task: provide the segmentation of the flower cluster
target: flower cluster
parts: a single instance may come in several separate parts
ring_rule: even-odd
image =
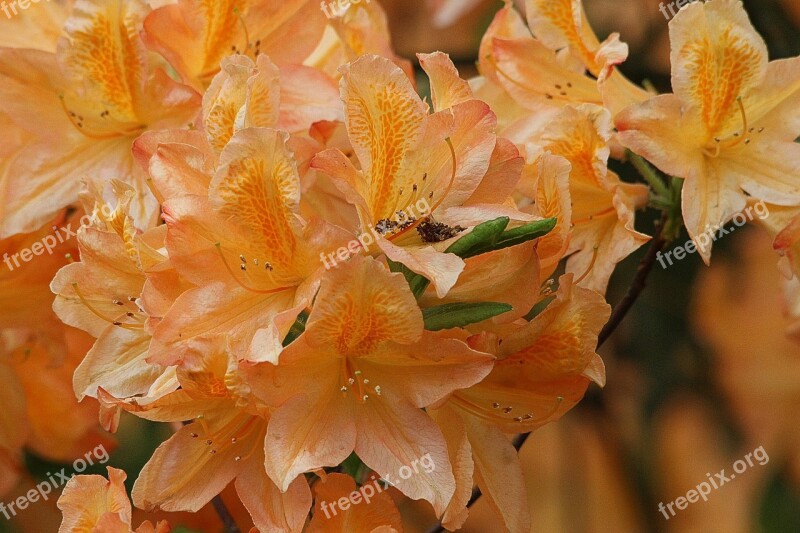
[[[737,0],[689,4],[671,23],[674,93],[659,97],[631,83],[615,68],[627,58],[627,47],[614,35],[600,42],[583,14],[580,0],[527,0],[526,19],[509,2],[495,17],[480,46],[479,78],[464,81],[445,53],[418,54],[419,65],[430,81],[430,102],[418,95],[410,63],[393,55],[379,1],[354,3],[345,13],[330,19],[310,0],[185,0],[155,8],[140,0],[51,2],[25,16],[41,17],[42,35],[0,38],[0,252],[20,250],[51,232],[53,219],[90,213],[66,262],[63,253],[38,259],[37,278],[30,268],[0,273],[0,282],[13,291],[28,290],[46,303],[47,283],[55,298],[53,309],[72,336],[81,330],[95,339],[69,370],[77,399],[95,403],[104,429],[115,432],[123,412],[151,421],[174,423],[177,430],[155,453],[138,476],[131,496],[136,507],[149,510],[198,512],[232,482],[258,531],[402,531],[402,515],[385,493],[372,504],[343,506],[335,520],[319,511],[323,502],[348,497],[369,474],[393,480],[395,494],[427,502],[447,529],[460,529],[467,517],[473,485],[478,484],[506,530],[529,531],[527,495],[516,451],[506,435],[526,433],[560,418],[580,401],[590,383],[605,385],[605,366],[595,350],[611,311],[603,295],[617,264],[651,239],[635,229],[635,211],[653,204],[671,212],[681,179],[666,182],[642,158],[674,178],[683,178],[683,219],[692,238],[762,200],[777,214],[765,221],[778,236],[776,244],[791,260],[800,245],[800,58],[768,63],[764,45]],[[110,481],[94,476],[72,480],[59,504],[65,516],[63,531],[90,522],[100,530],[131,531],[131,508],[121,484],[126,474],[109,469]],[[608,167],[632,154],[649,172],[649,186],[624,182]],[[27,339],[5,335],[2,353],[51,338],[25,322]],[[1,460],[24,444],[23,433],[0,443]],[[393,476],[422,456],[436,467]],[[168,530],[168,525],[144,523],[138,531]],[[82,498],[104,502],[95,509],[81,504]],[[340,473],[356,460],[354,479]],[[333,265],[323,259],[346,248]],[[23,402],[24,392],[2,391]],[[698,250],[707,262],[712,248]]]

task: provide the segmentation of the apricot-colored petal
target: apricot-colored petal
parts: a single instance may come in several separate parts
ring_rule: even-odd
[[[133,154],[142,169],[148,173],[153,182],[155,190],[159,193],[161,202],[177,196],[188,195],[206,195],[215,164],[214,155],[207,143],[204,134],[197,130],[165,130],[148,132],[137,138],[133,145]]]
[[[540,298],[539,294],[540,286],[539,263],[534,242],[484,254],[466,260],[466,267],[455,287],[442,299],[434,298],[429,292],[420,301],[421,305],[426,306],[442,305],[447,303],[488,301],[506,303],[512,306],[512,310],[497,317],[491,321],[506,323],[526,315]],[[481,322],[469,328],[481,328]]]
[[[602,104],[602,98],[596,83],[586,76],[566,68],[557,61],[555,53],[533,38],[506,40],[495,38],[492,43],[492,48],[498,81],[508,93],[512,95],[517,102],[529,109],[535,110],[545,105],[559,105],[567,103],[587,103]]]
[[[336,385],[337,374],[335,370],[328,368],[329,374],[332,373],[333,381],[317,395],[298,394],[283,405],[273,415],[270,421],[265,446],[267,473],[282,491],[286,491],[295,478],[305,472],[324,467],[336,466],[348,457],[356,445],[356,424],[353,409],[352,397],[341,393]],[[313,447],[307,446],[308,441],[316,443]]]
[[[237,287],[231,288],[219,283],[189,290],[178,298],[169,312],[158,325],[153,335],[156,341],[150,349],[148,361],[164,365],[175,364],[196,349],[203,351],[202,345],[197,345],[203,338],[223,332],[229,336],[231,349],[239,356],[244,356],[247,352],[253,336],[258,330],[270,327],[275,316],[292,305],[294,298],[294,291],[272,294],[260,294]]]
[[[288,65],[280,69],[281,80],[280,99],[280,116],[277,128],[291,132],[307,132],[313,123],[323,120],[334,121],[343,121],[344,117],[338,88],[334,79],[319,71],[309,67],[297,65]]]
[[[425,407],[436,402],[454,390],[468,387],[478,382],[491,371],[493,360],[493,356],[472,350],[462,341],[446,337],[445,333],[426,332],[418,343],[410,345],[386,345],[378,348],[368,355],[358,358],[358,364],[364,375],[372,384],[380,386],[383,390],[390,389],[417,407]]]
[[[230,409],[224,413],[203,418],[212,435],[207,434],[196,423],[183,427],[157,449],[140,474],[133,488],[132,497],[137,507],[147,510],[180,511],[196,512],[218,494],[242,471],[249,468],[259,468],[260,465],[247,456],[248,452],[257,448],[263,441],[266,422],[234,409]],[[194,439],[193,434],[200,435]]]
[[[91,129],[104,122],[106,115],[101,119],[100,112],[109,111],[107,122],[115,123],[116,130],[140,126],[139,108],[141,92],[147,79],[147,55],[138,33],[147,10],[146,4],[140,1],[126,2],[114,0],[100,4],[86,0],[79,0],[65,26],[66,38],[59,44],[59,58],[70,81],[68,87],[79,89],[64,95],[66,106],[78,108],[86,120],[85,125]]]
[[[443,514],[455,491],[455,481],[447,453],[447,445],[440,430],[428,415],[390,392],[378,397],[372,397],[359,406],[359,415],[356,421],[358,432],[355,451],[365,464],[383,476],[399,490],[412,499],[424,499],[431,502],[438,517]]]
[[[102,231],[92,228],[84,228],[78,237],[81,251],[81,262],[68,265],[61,269],[51,283],[51,290],[57,295],[54,305],[54,310],[65,323],[83,329],[97,338],[113,321],[128,322],[125,313],[133,308],[128,298],[140,296],[145,279],[144,275],[130,258],[125,248],[125,244],[116,233]],[[126,305],[121,306],[114,301],[121,302]]]
[[[378,344],[387,341],[409,344],[419,340],[423,329],[422,315],[403,275],[398,273],[391,273],[375,260],[358,256],[327,273],[323,281],[306,329],[312,345],[331,345],[344,354],[357,347],[359,352],[367,353]]]
[[[378,244],[387,257],[393,261],[404,264],[411,270],[428,278],[432,283],[439,297],[444,297],[455,284],[465,265],[464,260],[453,254],[443,253],[430,246],[413,248],[397,246],[382,238],[378,240]]]
[[[222,151],[235,133],[240,110],[244,107],[248,96],[248,84],[256,65],[249,57],[235,55],[223,59],[220,72],[213,78],[203,97],[203,122],[209,143],[218,154]],[[279,89],[279,75],[276,67],[270,63],[264,65],[259,74],[259,85],[267,97],[260,100],[267,110],[267,115],[273,122],[262,126],[274,126],[277,119],[280,94]]]
[[[299,209],[300,183],[296,164],[286,144],[289,135],[271,129],[251,128],[236,133],[221,155],[219,167],[211,185],[211,197],[218,207],[222,216],[239,224],[240,230],[252,241],[264,247],[264,255],[261,259],[270,262],[277,270],[285,270],[291,267],[293,254],[298,246],[296,233],[300,228],[300,223],[296,215]]]
[[[456,484],[456,490],[442,518],[442,524],[449,530],[455,531],[461,528],[468,517],[469,511],[467,505],[472,495],[475,464],[473,458],[472,447],[468,438],[466,426],[459,413],[447,403],[440,408],[429,411],[441,430],[448,446],[449,459],[452,465]]]
[[[406,186],[410,191],[411,185],[405,183],[404,167],[406,159],[412,150],[416,149],[424,133],[427,111],[425,104],[418,97],[406,75],[387,59],[376,56],[365,56],[342,68],[342,98],[345,103],[345,112],[349,136],[366,178],[358,190],[367,201],[375,221],[394,214],[398,195],[398,187]]]
[[[641,104],[627,108],[615,117],[615,125],[619,132],[617,138],[624,145],[654,164],[665,173],[680,177],[686,177],[696,168],[702,165],[702,155],[697,148],[702,146],[704,134],[692,120],[684,115],[681,102],[675,95],[660,95]]]
[[[460,78],[458,71],[448,56],[440,51],[429,54],[418,54],[420,65],[430,78],[433,108],[436,112],[446,109],[451,108],[458,104],[474,99],[468,82]]]
[[[716,0],[707,4],[693,4],[680,11],[670,24],[672,79],[673,90],[683,103],[697,111],[706,130],[709,139],[720,133],[731,120],[739,120],[739,110],[737,100],[762,82],[766,73],[768,57],[766,44],[753,28],[741,2],[734,0]]]
[[[504,138],[497,138],[496,145],[492,153],[489,166],[479,185],[472,194],[463,204],[467,205],[490,204],[500,204],[507,200],[512,194],[521,177],[524,161],[514,143]]]
[[[381,527],[387,527],[393,531],[402,531],[402,518],[391,496],[384,490],[384,486],[377,480],[357,490],[354,480],[345,474],[333,473],[316,482],[314,486],[315,498],[315,511],[307,531],[309,533],[343,533],[348,531],[369,532],[373,533]],[[342,498],[358,498],[350,500],[351,505],[346,509],[339,508],[337,502]]]
[[[465,417],[464,420],[472,449],[475,466],[477,484],[486,496],[492,508],[501,518],[508,531],[529,531],[531,521],[526,488],[517,452],[507,437],[494,425],[484,423],[471,417]]]
[[[123,471],[108,466],[108,479],[98,475],[81,475],[70,479],[58,501],[58,508],[63,512],[63,520],[59,529],[59,533],[94,533],[101,522],[107,524],[115,524],[113,529],[101,529],[110,533],[130,533],[131,515],[131,505],[123,483],[128,475]],[[116,516],[116,520],[104,517],[108,514]]]
[[[271,531],[293,533],[298,533],[302,530],[312,503],[312,496],[306,479],[301,475],[291,484],[286,492],[281,492],[268,476],[263,466],[264,462],[264,451],[263,446],[259,446],[251,461],[252,467],[243,470],[236,479],[235,483],[236,491],[243,503],[250,513],[257,528],[261,531]]]
[[[527,20],[533,34],[546,46],[552,50],[557,50],[567,47],[577,56],[592,74],[597,75],[601,66],[597,64],[595,56],[600,45],[599,41],[588,23],[580,0],[526,0],[526,7]]]
[[[164,369],[145,361],[151,337],[142,331],[132,331],[110,325],[93,346],[76,370],[72,380],[76,394],[80,401],[86,395],[95,396],[97,387],[102,387],[116,397],[130,397],[145,393]]]

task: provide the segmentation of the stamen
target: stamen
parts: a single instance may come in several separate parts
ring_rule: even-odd
[[[144,328],[143,324],[125,324],[115,319],[111,319],[99,311],[85,298],[80,290],[77,282],[73,282],[72,285],[73,289],[81,302],[85,305],[90,312],[103,320],[121,328],[131,330],[140,330]]]
[[[593,268],[595,264],[598,254],[598,247],[596,244],[593,248],[593,253],[591,262],[587,269],[574,283],[576,285],[580,284],[589,274]]]
[[[282,292],[291,288],[292,287],[282,287],[274,289],[256,289],[248,286],[241,282],[236,276],[227,261],[221,249],[221,243],[217,242],[214,245],[227,271],[238,285],[248,291],[260,294],[274,294]],[[244,272],[246,269],[246,265],[239,265]]]

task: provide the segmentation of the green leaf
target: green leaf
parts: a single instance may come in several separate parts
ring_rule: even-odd
[[[419,298],[424,292],[430,283],[428,279],[421,275],[414,272],[401,263],[393,261],[387,257],[387,262],[391,272],[399,272],[403,274],[407,281],[412,292],[416,298]]]
[[[495,245],[506,228],[510,220],[507,216],[485,222],[474,227],[472,231],[459,239],[448,247],[445,252],[454,254],[464,259],[485,253],[482,250]]]
[[[518,245],[544,236],[551,232],[555,227],[557,223],[557,218],[549,218],[526,224],[517,228],[503,232],[500,239],[492,249],[494,251],[509,247]]]
[[[304,332],[309,316],[308,312],[302,311],[298,316],[295,322],[290,329],[282,344],[285,348],[287,346],[295,340]]]
[[[450,328],[461,327],[489,319],[512,310],[512,306],[504,303],[486,302],[468,303],[452,303],[430,308],[423,310],[423,316],[426,330],[437,331]]]
[[[550,218],[532,222],[510,230],[505,231],[510,221],[508,217],[501,217],[477,226],[469,233],[448,247],[445,251],[457,255],[463,259],[514,246],[542,237],[552,231],[558,221],[554,218]]]

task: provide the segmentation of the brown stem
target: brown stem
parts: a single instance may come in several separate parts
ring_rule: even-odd
[[[646,286],[647,278],[656,262],[659,254],[669,242],[664,238],[663,232],[668,220],[666,212],[657,227],[657,232],[653,239],[647,252],[637,268],[637,272],[626,294],[615,307],[608,322],[599,333],[598,340],[598,348],[602,346],[623,320],[634,304]]]
[[[239,533],[241,532],[230,512],[221,497],[221,495],[218,495],[213,498],[211,503],[222,521],[225,533]]]

